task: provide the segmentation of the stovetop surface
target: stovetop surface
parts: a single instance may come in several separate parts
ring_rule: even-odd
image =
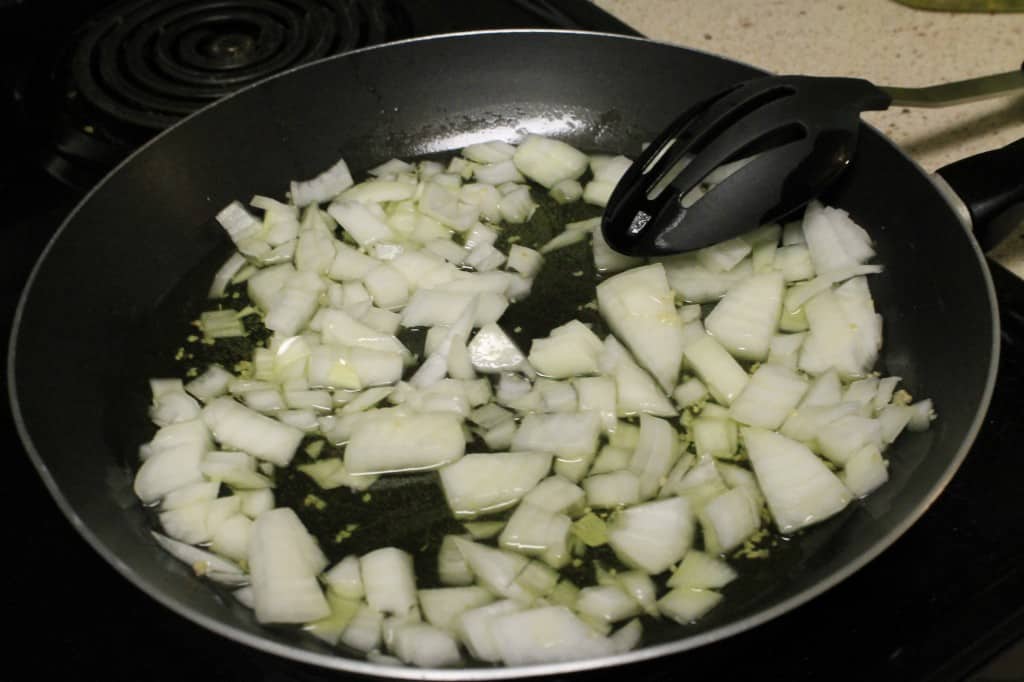
[[[621,669],[589,673],[586,679],[612,679],[626,675],[639,680],[666,680],[698,674],[733,680],[756,675],[789,680],[845,679],[956,680],[967,677],[1024,634],[1024,506],[1017,501],[1024,468],[1019,450],[1024,428],[1018,414],[1024,389],[1024,283],[1000,266],[992,264],[1002,319],[1003,360],[989,415],[973,449],[952,482],[922,519],[887,551],[845,582],[800,608],[754,630],[698,650]],[[4,611],[15,630],[6,648],[8,664],[44,677],[115,680],[172,680],[197,679],[261,681],[335,679],[339,676],[263,654],[201,629],[154,602],[114,571],[85,543],[56,507],[20,446],[5,409],[0,432],[9,460],[5,495],[6,531]],[[60,153],[26,134],[23,103],[12,102],[29,59],[28,49],[43,37],[30,31],[19,36],[16,22],[52,3],[0,3],[0,39],[14,56],[1,60],[0,124],[8,139],[7,151],[0,155],[0,195],[5,207],[0,236],[6,266],[0,269],[0,309],[5,345],[17,295],[38,252],[82,193],[82,185],[103,166],[69,174],[53,164]],[[553,26],[625,31],[629,29],[583,0],[544,1],[498,0],[436,3],[405,0],[397,37],[482,28]],[[75,189],[53,179],[55,175],[77,185]]]

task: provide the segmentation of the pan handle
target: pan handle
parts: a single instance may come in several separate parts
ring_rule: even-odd
[[[936,172],[948,185],[964,204],[970,217],[976,237],[984,250],[988,250],[1000,242],[1014,226],[1014,221],[1003,221],[995,219],[1016,204],[1024,203],[1024,137],[1001,148],[963,159],[943,167]]]

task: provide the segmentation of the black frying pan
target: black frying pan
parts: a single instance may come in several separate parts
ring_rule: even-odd
[[[940,417],[929,432],[907,436],[890,450],[891,480],[870,498],[780,549],[775,560],[748,565],[744,581],[699,626],[650,628],[646,647],[614,659],[530,668],[447,671],[384,668],[332,651],[290,630],[265,629],[222,593],[201,583],[149,539],[149,520],[130,492],[137,444],[145,438],[146,377],[167,366],[166,357],[181,341],[162,320],[199,311],[210,271],[229,252],[226,237],[209,223],[213,214],[230,201],[257,193],[281,196],[290,179],[312,176],[343,155],[357,173],[391,157],[413,157],[493,138],[515,140],[527,131],[560,137],[582,148],[632,154],[680,110],[731,82],[758,75],[751,67],[669,45],[608,35],[529,31],[422,39],[350,53],[289,72],[230,97],[167,131],[122,164],[84,199],[50,243],[27,285],[15,322],[9,359],[9,386],[16,422],[30,456],[53,496],[76,528],[117,570],[153,598],[204,627],[262,650],[314,664],[357,672],[443,679],[480,679],[605,667],[693,648],[761,624],[825,591],[867,563],[910,527],[939,494],[968,452],[990,400],[998,357],[998,324],[991,281],[980,249],[948,203],[920,169],[874,130],[864,131],[854,168],[825,200],[847,209],[872,232],[885,272],[871,280],[878,309],[886,320],[883,366],[919,395],[934,398]]]

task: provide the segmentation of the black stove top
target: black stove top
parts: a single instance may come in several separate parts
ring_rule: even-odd
[[[5,263],[0,270],[0,310],[5,345],[17,295],[38,252],[82,193],[122,157],[159,130],[220,95],[280,69],[358,46],[412,36],[486,28],[555,27],[636,33],[585,0],[167,0],[66,3],[0,0],[0,130],[6,144],[0,156],[0,197],[5,208],[0,234]],[[591,673],[586,679],[668,680],[696,674],[732,679],[759,677],[794,680],[840,679],[959,680],[973,675],[1024,633],[1024,508],[1016,501],[1024,470],[1019,450],[1024,431],[1018,412],[1024,390],[1024,282],[993,263],[1003,325],[1003,360],[989,416],[966,463],[926,515],[884,554],[842,584],[804,606],[757,629],[692,652],[621,669]],[[4,612],[16,633],[6,646],[8,668],[45,679],[176,680],[191,679],[265,681],[339,679],[334,675],[266,655],[212,634],[160,606],[117,574],[83,541],[56,507],[24,454],[5,410],[0,436],[8,453]]]

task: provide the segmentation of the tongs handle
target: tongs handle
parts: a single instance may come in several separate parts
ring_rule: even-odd
[[[1011,93],[1024,88],[1024,63],[1022,68],[1014,71],[963,80],[926,87],[911,88],[884,86],[878,86],[892,98],[891,106],[902,106],[928,108],[944,107],[982,100]]]

